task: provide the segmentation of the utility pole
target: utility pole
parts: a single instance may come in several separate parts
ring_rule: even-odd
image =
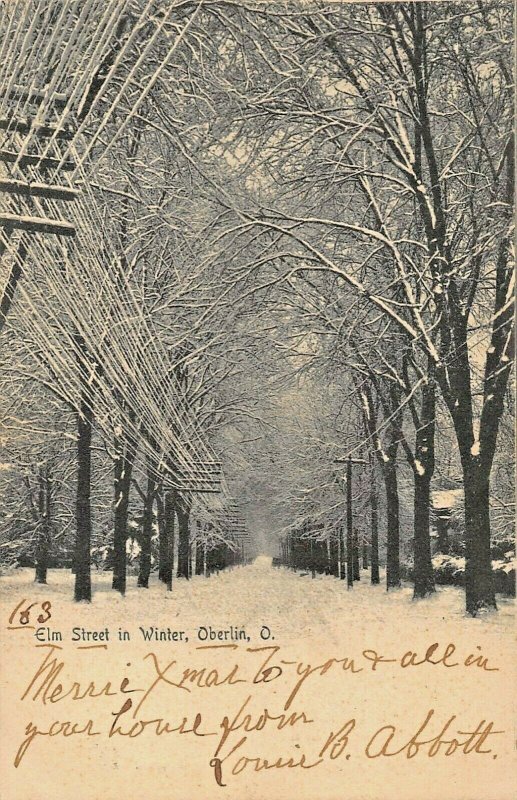
[[[14,231],[19,230],[21,234],[14,248],[11,268],[0,302],[0,330],[3,328],[12,305],[17,288],[22,276],[29,247],[28,234],[50,234],[62,237],[72,237],[76,235],[75,225],[67,221],[47,216],[48,210],[41,211],[41,200],[44,207],[47,201],[75,201],[79,195],[79,190],[70,184],[60,183],[60,173],[76,167],[70,159],[62,159],[58,143],[62,140],[71,141],[74,133],[69,129],[57,128],[50,124],[36,124],[35,119],[40,115],[51,115],[55,109],[57,93],[46,98],[45,94],[34,89],[13,88],[9,93],[9,97],[16,102],[23,95],[27,119],[16,119],[8,110],[6,117],[0,120],[0,130],[5,131],[4,140],[0,149],[0,162],[2,171],[8,172],[0,177],[0,228],[2,232],[2,241],[0,245],[0,257],[9,245]],[[49,138],[55,158],[24,152],[31,149],[44,150],[49,149]],[[6,140],[10,140],[10,150],[4,149]]]

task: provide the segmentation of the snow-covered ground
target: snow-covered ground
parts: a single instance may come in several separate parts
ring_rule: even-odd
[[[368,571],[362,571],[362,579],[349,591],[344,583],[333,577],[319,575],[312,579],[310,575],[272,567],[269,556],[259,556],[252,565],[229,569],[208,578],[197,576],[188,581],[175,580],[172,592],[168,592],[153,574],[149,590],[136,588],[136,577],[129,576],[127,593],[124,598],[111,590],[111,573],[92,572],[93,603],[74,606],[82,624],[97,625],[120,625],[125,619],[138,620],[151,624],[170,624],[171,619],[179,618],[184,626],[206,620],[212,625],[229,626],[244,626],[266,624],[283,636],[289,636],[305,627],[316,629],[323,638],[327,628],[334,628],[337,620],[355,620],[361,624],[394,630],[402,626],[404,630],[445,624],[454,628],[459,624],[468,625],[473,629],[510,630],[514,622],[514,600],[498,595],[498,612],[474,620],[464,614],[464,591],[455,587],[440,587],[432,598],[414,602],[410,585],[387,593],[381,577],[381,585],[371,586]],[[18,569],[0,578],[0,590],[3,604],[14,607],[22,598],[30,598],[31,602],[50,599],[72,605],[73,577],[68,570],[49,570],[47,586],[34,584],[32,569]]]

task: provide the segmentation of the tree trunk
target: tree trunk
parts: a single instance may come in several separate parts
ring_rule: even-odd
[[[177,577],[189,579],[189,553],[190,549],[189,544],[189,522],[190,508],[184,505],[180,502],[177,507],[178,525],[179,532],[178,535],[178,562]]]
[[[40,540],[37,547],[35,563],[35,582],[39,584],[47,584],[48,558],[48,550],[46,551],[42,548],[42,544]]]
[[[414,598],[422,598],[432,594],[435,590],[434,576],[431,555],[430,532],[430,476],[426,471],[424,475],[415,473],[414,478]]]
[[[466,566],[465,572],[466,606],[467,613],[476,616],[480,611],[493,610],[497,608],[495,597],[494,580],[491,561],[491,544],[489,502],[489,474],[479,466],[474,465],[464,473],[466,542],[465,548]]]
[[[164,511],[164,524],[165,536],[167,543],[167,550],[164,569],[164,577],[168,592],[172,590],[174,559],[175,535],[175,522],[176,500],[176,492],[168,490],[165,494]]]
[[[148,588],[151,569],[151,553],[152,537],[153,509],[156,484],[156,480],[149,466],[148,471],[147,487],[144,504],[142,520],[142,531],[141,548],[137,586],[143,588]]]
[[[203,575],[204,571],[204,551],[203,544],[199,539],[196,545],[195,575]]]
[[[449,527],[449,517],[444,515],[436,518],[436,523],[438,542],[438,551],[443,554],[448,554],[450,550],[448,531]]]
[[[458,406],[447,403],[452,417],[461,458],[464,490],[465,532],[465,565],[466,611],[474,617],[480,612],[497,609],[491,560],[491,541],[489,500],[490,494],[490,476],[496,444],[498,428],[503,409],[503,397],[492,400],[492,412],[487,419],[486,402],[482,414],[478,441],[474,437],[472,398],[468,357],[457,357],[455,362]],[[495,393],[495,386],[489,382]]]
[[[74,560],[75,572],[75,584],[74,597],[75,601],[91,601],[91,576],[90,557],[91,535],[91,449],[93,414],[84,396],[83,396],[77,418],[78,431],[77,444],[77,476],[76,499],[76,534]]]
[[[387,590],[400,587],[399,542],[400,535],[399,526],[399,505],[397,471],[397,453],[402,433],[402,421],[400,399],[395,391],[389,391],[389,403],[385,401],[377,388],[378,398],[383,405],[385,414],[390,419],[389,436],[386,446],[383,446],[378,434],[377,423],[377,413],[370,386],[367,382],[361,390],[365,406],[363,420],[366,432],[372,439],[373,451],[370,455],[370,465],[372,480],[372,583],[378,583],[378,510],[373,459],[375,455],[385,484],[386,501],[387,540],[386,577]]]
[[[366,542],[364,542],[362,546],[362,562],[363,569],[368,569],[369,564],[368,561],[368,546]]]
[[[39,520],[40,528],[35,553],[35,583],[47,584],[47,575],[50,545],[51,527],[51,483],[48,468],[40,471],[38,500]]]
[[[399,526],[399,507],[398,482],[396,468],[396,463],[391,459],[384,467],[383,474],[385,484],[387,507],[387,571],[386,575],[387,583],[387,589],[400,587],[401,583],[400,578],[400,573],[399,552],[400,546],[399,541],[400,537]]]
[[[330,553],[329,551],[330,562],[330,566],[331,574],[338,579],[339,575],[339,530],[331,534],[329,545]]]
[[[375,468],[372,459],[371,466],[371,489],[370,494],[371,516],[371,583],[377,586],[380,582],[379,569],[379,549],[378,526],[378,501]]]
[[[159,551],[158,555],[159,559],[159,565],[158,576],[160,581],[167,584],[167,568],[168,550],[167,533],[165,523],[165,513],[164,504],[161,492],[159,490],[156,494],[157,520],[159,541]]]
[[[199,520],[197,523],[197,534],[195,556],[195,575],[202,575],[204,571],[204,551],[202,537],[202,528]]]
[[[114,515],[113,566],[113,573],[112,588],[124,595],[126,590],[126,550],[129,501],[133,460],[132,456],[128,457],[122,453],[115,462],[114,475],[114,498],[115,502]]]
[[[479,612],[497,609],[491,559],[491,541],[489,500],[490,492],[490,476],[496,444],[498,427],[503,408],[503,398],[493,399],[492,414],[486,419],[486,402],[481,419],[478,442],[474,438],[473,414],[468,357],[461,353],[455,361],[455,377],[458,400],[458,406],[447,403],[452,416],[462,464],[464,491],[465,533],[465,572],[466,612],[475,617]]]
[[[416,432],[415,451],[415,460],[413,464],[414,482],[414,599],[423,598],[435,592],[435,585],[431,551],[430,530],[430,488],[435,466],[435,422],[436,410],[435,387],[435,366],[432,359],[428,359],[428,381],[423,385],[422,394],[421,414]]]

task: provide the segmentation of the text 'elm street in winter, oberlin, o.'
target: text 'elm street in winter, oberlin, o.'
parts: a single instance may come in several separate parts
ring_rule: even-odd
[[[249,643],[252,639],[245,628],[231,625],[224,629],[217,628],[210,625],[202,625],[191,633],[184,630],[178,630],[168,627],[150,625],[148,626],[138,626],[135,633],[121,627],[111,631],[108,627],[98,630],[91,630],[77,626],[66,632],[43,626],[36,627],[33,635],[38,642],[56,643],[64,641],[79,642],[107,642],[117,639],[121,641],[129,641],[135,636],[146,642],[189,642],[190,638],[203,642],[208,641],[213,642],[244,641]],[[255,638],[265,641],[275,639],[268,625],[261,625]]]

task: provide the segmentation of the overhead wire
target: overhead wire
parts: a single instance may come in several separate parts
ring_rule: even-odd
[[[58,299],[67,301],[67,309],[89,350],[95,353],[99,345],[91,335],[91,322],[101,323],[103,314],[109,314],[104,320],[104,328],[94,328],[95,332],[101,331],[101,339],[106,340],[106,318],[123,328],[127,320],[128,305],[135,318],[139,317],[139,324],[136,329],[137,353],[146,353],[146,359],[142,362],[152,375],[160,375],[160,369],[166,369],[172,377],[172,387],[181,406],[179,411],[170,400],[170,396],[160,397],[159,403],[166,408],[168,419],[173,420],[184,438],[186,432],[190,450],[175,437],[174,442],[174,453],[185,475],[195,480],[199,478],[199,470],[192,468],[193,455],[200,463],[203,456],[209,465],[214,463],[214,457],[192,419],[188,401],[174,381],[174,368],[165,354],[158,349],[152,355],[153,360],[149,361],[149,342],[157,342],[143,314],[141,299],[134,296],[134,288],[119,265],[116,276],[119,281],[121,271],[126,293],[123,303],[117,292],[107,291],[107,287],[113,290],[113,284],[110,280],[110,271],[106,269],[106,258],[99,260],[98,243],[94,241],[91,228],[93,203],[89,202],[87,208],[84,201],[74,202],[71,216],[76,224],[77,238],[85,252],[90,254],[88,266],[89,277],[93,276],[92,268],[99,267],[101,271],[100,282],[90,288],[96,289],[95,302],[91,302],[91,293],[84,293],[84,281],[86,277],[83,271],[74,269],[74,258],[68,259],[66,277],[69,285],[63,287],[62,267],[55,267],[55,249],[37,242],[37,237],[31,236],[30,251],[39,263],[47,266],[48,288],[61,293]],[[99,387],[97,394],[105,394],[103,401],[106,405],[104,416],[108,419],[113,390],[107,391],[99,382],[98,376],[93,375],[90,359],[77,351],[77,347],[71,347],[76,364],[72,367],[70,358],[64,358],[62,350],[63,341],[70,345],[75,345],[75,337],[67,330],[59,316],[55,314],[51,325],[48,319],[44,321],[29,292],[23,286],[20,294],[31,310],[32,314],[29,326],[35,336],[44,334],[50,355],[55,359],[51,366],[61,383],[61,389],[70,401],[70,379],[72,371],[76,379],[76,391],[85,373],[90,373],[91,381],[90,392],[94,384]],[[56,146],[59,128],[64,122],[72,104],[91,79],[91,67],[102,48],[108,40],[120,18],[121,12],[127,6],[116,0],[113,4],[104,5],[104,14],[101,18],[103,29],[101,42],[94,47],[90,44],[83,53],[79,65],[83,67],[82,78],[77,81],[55,126],[55,130],[41,151],[39,140],[34,135],[34,131],[29,125],[27,134],[17,148],[18,155],[12,172],[20,170],[23,156],[31,145],[36,145],[41,159],[50,155],[52,145]],[[166,443],[170,438],[170,423],[165,422],[162,415],[156,414],[156,409],[149,409],[149,397],[143,398],[136,393],[135,383],[138,389],[138,380],[121,385],[118,374],[104,364],[102,369],[109,373],[108,377],[121,396],[123,403],[149,425],[153,432],[153,438],[158,435]],[[49,122],[49,107],[52,101],[52,90],[59,91],[61,77],[66,72],[65,61],[73,52],[73,44],[77,42],[87,22],[99,10],[99,4],[92,0],[83,4],[76,27],[76,36],[68,35],[68,42],[57,66],[50,84],[41,98],[37,111],[39,121]],[[22,25],[16,26],[16,11],[9,17],[7,31],[16,29],[17,35],[11,40],[5,73],[9,75],[9,67],[21,52],[28,52],[29,43],[39,42],[42,35],[42,25],[34,38],[38,20],[47,19],[51,8],[39,0],[31,22],[25,33],[20,47]],[[56,175],[71,151],[76,158],[75,171],[84,175],[83,164],[91,153],[93,141],[81,158],[77,158],[76,142],[79,134],[87,128],[84,120],[72,136],[70,142],[60,154],[59,165],[51,171]],[[31,108],[31,96],[40,90],[36,84],[40,71],[31,72],[30,60],[23,65],[31,76],[30,87],[25,90],[25,105],[21,104],[24,93],[18,90],[18,100],[14,112],[21,115]],[[121,346],[120,340],[111,338],[109,342],[112,359],[114,355],[120,360],[123,371],[141,380],[141,374],[136,375],[127,354]],[[131,41],[131,35],[115,60],[108,77],[112,77],[117,66],[122,62]],[[45,55],[49,55],[53,47],[57,46],[66,38],[58,33],[46,44]],[[5,234],[2,239],[12,258],[16,258],[15,248],[18,243]],[[4,109],[16,77],[20,77],[16,71],[11,69],[11,79],[3,98],[2,109]],[[14,115],[5,130],[4,140],[11,134],[17,135]],[[142,11],[140,23],[144,21],[145,15],[153,5],[151,0]],[[153,43],[164,26],[166,16],[151,38]],[[37,176],[37,165],[27,164],[30,176]],[[59,212],[59,204],[49,199],[46,206]],[[37,209],[44,204],[32,197],[32,205]],[[81,312],[89,299],[88,317]],[[77,293],[70,292],[63,294],[63,289],[71,289],[72,285]],[[65,3],[61,9],[62,21],[67,7]],[[104,129],[109,119],[106,113],[103,118]],[[109,110],[113,114],[117,103],[112,103]],[[117,407],[116,413],[123,416],[123,409]],[[40,52],[39,67],[45,63]],[[5,48],[6,36],[2,42],[2,53]],[[129,113],[133,113],[138,106],[134,104]],[[62,32],[67,29],[64,23],[60,27]],[[125,88],[131,83],[126,77]],[[83,185],[88,186],[88,175]],[[196,450],[192,445],[193,438],[196,443]],[[100,101],[98,95],[93,102]],[[134,77],[135,69],[129,74]],[[125,425],[129,421],[126,414]],[[135,425],[130,419],[130,427]],[[47,17],[42,16],[45,9]],[[89,59],[85,69],[85,60]],[[128,340],[134,344],[134,338]],[[134,429],[133,433],[142,433]],[[99,130],[95,142],[99,137]]]

